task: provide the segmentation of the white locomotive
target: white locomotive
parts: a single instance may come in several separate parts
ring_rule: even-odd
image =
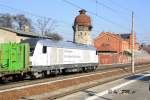
[[[84,71],[95,70],[97,66],[98,62],[98,57],[96,54],[96,50],[93,46],[87,45],[78,44],[70,42],[57,41],[53,41],[48,39],[29,39],[28,42],[30,44],[30,48],[31,56],[30,55],[31,63],[31,67],[33,73],[34,71],[34,75],[37,77],[40,75],[47,74],[45,75],[54,74],[59,74],[67,72],[80,72]]]

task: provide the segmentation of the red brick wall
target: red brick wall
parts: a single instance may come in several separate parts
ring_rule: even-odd
[[[123,42],[122,40],[122,44],[120,45],[122,45],[122,49],[121,52],[128,51],[129,49],[129,42],[124,40]]]
[[[94,44],[95,48],[96,47],[98,51],[114,51],[119,53],[124,51],[128,49],[129,49],[129,42],[124,40],[120,38],[119,38],[113,34],[109,33],[102,33],[95,39]]]
[[[100,36],[94,41],[94,44],[98,51],[113,51],[120,52],[121,48],[120,43],[122,42],[120,40],[115,37],[110,35],[105,34]]]
[[[99,64],[121,64],[130,63],[131,61],[131,56],[126,55],[122,54],[100,54],[98,55],[99,59]],[[135,57],[135,62],[141,63],[150,62],[150,56],[142,56],[144,57],[140,56],[142,57]]]
[[[112,64],[112,55],[106,55],[100,54],[99,57],[99,64]]]
[[[126,55],[120,54],[100,54],[98,55],[99,57],[99,64],[115,64],[119,63],[117,64],[124,63],[129,63],[131,59],[132,58]]]

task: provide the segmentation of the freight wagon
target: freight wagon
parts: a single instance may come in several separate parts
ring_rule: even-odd
[[[29,65],[29,45],[27,44],[23,44],[7,43],[2,43],[4,44],[0,44],[0,76],[1,78],[5,76],[5,78],[6,78],[13,75],[14,76],[21,76],[21,74],[28,72],[30,70]]]

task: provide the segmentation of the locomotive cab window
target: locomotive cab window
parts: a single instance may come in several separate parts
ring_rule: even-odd
[[[98,53],[100,52],[96,51],[96,55],[98,55]]]
[[[43,50],[42,51],[43,53],[47,53],[47,46],[43,46]]]
[[[30,49],[30,56],[33,56],[34,50],[36,48],[32,47]]]

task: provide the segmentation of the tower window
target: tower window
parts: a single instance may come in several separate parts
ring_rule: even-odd
[[[78,38],[80,35],[81,34],[78,34]]]
[[[89,31],[89,26],[78,26],[78,31]]]
[[[84,29],[84,31],[89,31],[89,30],[88,26],[85,26]]]
[[[78,26],[78,30],[81,31],[83,31],[84,30],[84,26]]]
[[[108,42],[110,40],[108,36],[107,38]]]

